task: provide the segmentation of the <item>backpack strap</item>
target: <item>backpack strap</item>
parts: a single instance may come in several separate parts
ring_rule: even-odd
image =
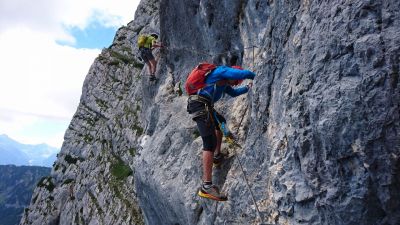
[[[206,86],[202,88],[197,91],[197,95],[200,95],[199,92],[200,94],[200,91],[207,87],[214,86],[213,89],[213,94],[211,95],[208,91],[204,90],[204,91],[210,98],[213,104],[216,88],[217,84],[215,83],[213,84],[209,84]]]

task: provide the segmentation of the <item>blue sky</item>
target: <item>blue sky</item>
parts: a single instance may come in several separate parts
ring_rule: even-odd
[[[90,24],[84,29],[77,27],[66,28],[69,34],[71,34],[75,39],[75,43],[64,42],[62,41],[57,41],[58,44],[63,45],[67,45],[76,48],[81,48],[100,49],[105,47],[109,47],[111,45],[117,29],[116,27],[105,27],[97,21]]]
[[[32,0],[0,0],[0,7],[0,119],[0,134],[7,134],[10,138],[25,144],[39,144],[43,143],[60,148],[62,144],[64,134],[78,106],[84,79],[91,65],[102,49],[110,46],[117,29],[133,20],[135,11],[140,0],[88,0],[84,1],[76,0],[35,0],[33,4]]]

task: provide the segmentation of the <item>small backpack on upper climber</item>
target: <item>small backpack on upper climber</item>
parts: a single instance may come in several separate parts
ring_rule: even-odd
[[[138,39],[137,40],[137,44],[138,48],[144,48],[142,47],[151,48],[152,42],[158,39],[158,34],[154,33],[152,33],[149,35],[143,34],[139,35]],[[149,46],[146,46],[147,45]]]
[[[138,44],[138,48],[140,48],[144,47],[145,43],[146,43],[148,36],[146,35],[141,35],[138,37],[137,46]]]

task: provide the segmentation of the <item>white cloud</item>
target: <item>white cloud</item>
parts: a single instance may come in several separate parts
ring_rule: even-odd
[[[56,122],[63,121],[66,125],[76,110],[80,98],[82,85],[85,77],[94,59],[101,51],[97,49],[77,49],[70,47],[57,45],[55,41],[40,33],[24,29],[11,30],[4,32],[0,35],[0,60],[1,64],[0,71],[0,133],[5,133],[18,140],[25,143],[40,143],[45,142],[54,145],[57,141],[48,141],[54,137],[45,136],[42,141],[37,138],[26,137],[25,130],[27,126],[32,126],[40,119],[45,119]],[[57,134],[58,140],[57,146],[61,146],[62,138],[64,130]],[[18,133],[24,133],[23,135],[18,135]]]
[[[127,23],[133,19],[135,10],[139,2],[138,0],[87,0],[83,1],[79,0],[26,0],[0,0],[0,32],[17,27],[25,27],[49,35],[52,39],[56,39],[66,41],[71,41],[72,37],[65,32],[65,27],[77,27],[84,29],[92,20],[97,20],[106,26],[111,26],[118,27]]]
[[[39,33],[26,30],[14,30],[3,33],[0,37],[0,49],[2,49],[2,53],[0,53],[0,62],[2,63],[0,79],[0,88],[1,92],[0,99],[1,107],[19,111],[27,111],[38,114],[49,115],[56,115],[60,117],[68,117],[75,111],[76,103],[79,100],[80,92],[84,78],[95,57],[99,54],[100,50],[76,49],[66,46],[59,46],[54,41]],[[64,96],[74,99],[75,105],[70,105],[71,103],[58,101],[59,97]]]
[[[70,121],[63,118],[49,118],[42,115],[29,114],[29,113],[0,109],[0,132],[1,134],[5,133],[6,134],[13,139],[25,144],[36,144],[45,143],[51,146],[57,147],[61,147],[62,142],[65,131]]]
[[[96,21],[106,26],[118,27],[132,21],[138,1],[126,0],[89,0],[85,1],[75,0],[0,0],[0,7],[0,134],[5,133],[18,141],[33,144],[45,142],[61,148],[62,139],[66,128],[48,135],[27,135],[27,127],[31,128],[43,120],[67,124],[72,117],[78,104],[84,79],[95,57],[100,53],[100,49],[76,49],[72,47],[57,45],[57,40],[73,42],[74,38],[67,31],[69,27],[78,27],[83,29],[91,23]]]

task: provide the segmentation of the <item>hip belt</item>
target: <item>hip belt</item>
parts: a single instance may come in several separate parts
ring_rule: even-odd
[[[205,97],[198,95],[190,95],[188,99],[188,105],[190,105],[190,103],[194,101],[199,102],[204,104],[204,108],[201,109],[194,112],[190,112],[191,116],[192,114],[192,119],[194,119],[200,116],[201,116],[205,115],[210,116],[210,113],[212,113],[214,109],[213,110],[213,105],[211,102],[211,100]]]

